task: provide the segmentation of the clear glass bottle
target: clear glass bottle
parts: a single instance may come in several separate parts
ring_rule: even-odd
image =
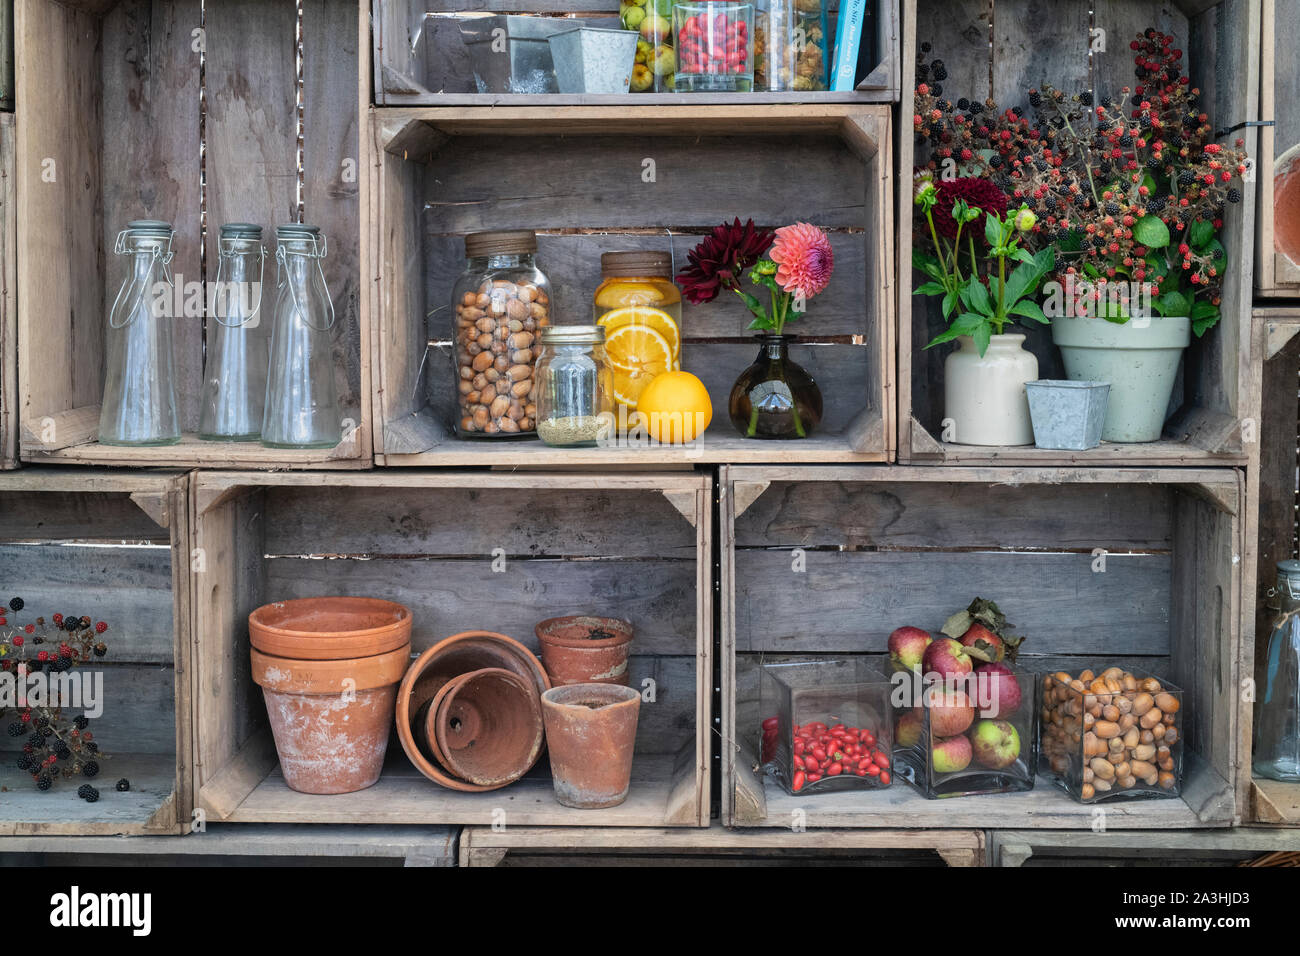
[[[262,243],[262,226],[244,223],[230,223],[220,226],[216,283],[208,302],[209,316],[204,382],[200,413],[199,438],[209,441],[257,441],[260,437],[266,393],[270,323],[262,322],[261,306],[265,268],[265,248]]]
[[[107,363],[98,440],[109,445],[165,445],[177,443],[181,437],[175,385],[172,320],[174,285],[169,267],[172,257],[173,230],[167,221],[140,220],[131,222],[118,234],[113,253],[130,257],[130,267],[110,310],[106,340]]]
[[[605,354],[605,329],[597,325],[587,326],[553,326],[543,330],[540,353],[535,368],[536,391],[535,398],[538,436],[548,445],[559,447],[591,447],[614,433],[614,406],[612,372]]]
[[[1288,560],[1277,563],[1278,579],[1276,590],[1279,600],[1279,614],[1269,637],[1264,664],[1264,686],[1257,705],[1252,769],[1256,776],[1288,782],[1300,782],[1300,561]]]
[[[672,281],[672,261],[669,252],[627,251],[603,253],[601,257],[602,281],[594,293],[594,315],[596,323],[605,328],[607,354],[613,368],[616,400],[632,411],[636,410],[641,391],[660,373],[681,370],[682,330],[681,294]]]
[[[335,313],[321,265],[327,253],[327,241],[316,226],[295,224],[277,227],[277,298],[272,330],[270,358],[261,439],[264,446],[282,448],[333,448],[342,440],[341,421],[335,386],[332,335]]]
[[[454,285],[452,299],[455,317],[457,406],[456,429],[459,438],[505,438],[534,437],[537,417],[533,374],[542,330],[551,325],[551,287],[535,260],[537,241],[534,231],[476,232],[465,237],[467,266]]]

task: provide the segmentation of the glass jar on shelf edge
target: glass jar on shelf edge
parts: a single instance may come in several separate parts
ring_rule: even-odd
[[[534,371],[542,330],[551,325],[551,286],[536,263],[537,237],[532,230],[476,232],[465,237],[466,267],[453,287],[452,300],[455,321],[457,434],[460,438],[485,439],[535,437],[537,416]]]
[[[619,11],[620,20],[625,29],[637,31],[639,35],[629,88],[632,93],[673,93],[677,61],[673,40],[672,21],[673,0],[621,0]]]
[[[779,92],[792,91],[824,91],[828,89],[830,49],[826,0],[758,0],[754,48],[754,86],[756,90]]]
[[[604,252],[601,257],[602,280],[593,297],[595,323],[605,330],[605,350],[612,368],[615,401],[628,407],[629,414],[636,410],[640,394],[657,375],[670,371],[681,371],[682,334],[682,296],[672,280],[672,260],[669,252],[647,251]]]
[[[613,434],[614,408],[612,373],[605,354],[605,329],[597,325],[585,326],[550,326],[542,331],[540,352],[535,366],[537,435],[547,444],[556,447],[592,447]]]
[[[260,439],[269,363],[269,332],[272,323],[260,321],[265,265],[262,226],[248,223],[222,223],[219,233],[217,277],[206,334],[207,344],[198,436],[205,441],[252,442]]]
[[[1276,590],[1279,600],[1278,614],[1270,634],[1264,661],[1264,685],[1257,704],[1252,769],[1256,776],[1287,782],[1300,782],[1300,560],[1286,560],[1277,564],[1278,577]]]
[[[673,10],[674,35],[678,64],[674,85],[677,92],[701,92],[716,93],[751,92],[754,87],[754,6],[750,3],[739,3],[728,0],[695,0],[675,3]]]

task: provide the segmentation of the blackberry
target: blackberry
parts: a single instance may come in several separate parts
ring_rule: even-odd
[[[20,722],[11,722],[7,727],[8,736],[16,738],[22,736],[26,730]]]
[[[1012,114],[1018,118],[1022,118],[1024,115],[1024,110],[1019,106],[1015,106],[1012,109]]]
[[[1230,203],[1235,203],[1240,202],[1242,197],[1240,191],[1235,188],[1230,188],[1227,192],[1227,198]]]
[[[1176,134],[1171,136],[1168,143],[1175,148],[1180,148],[1184,143],[1183,137]]]
[[[1133,146],[1133,139],[1131,135],[1125,134],[1120,138],[1119,143],[1120,147],[1128,148]]]
[[[1037,159],[1034,162],[1035,169],[1040,172],[1046,172],[1048,168],[1048,165],[1045,160]]]
[[[40,733],[43,738],[48,738],[54,735],[54,729],[48,725],[40,729]]]
[[[48,718],[43,715],[39,715],[33,719],[33,724],[36,729],[41,730],[47,726],[48,726],[49,722]]]
[[[37,789],[41,791],[49,791],[53,783],[52,779],[48,773],[43,772],[37,776]]]
[[[116,790],[119,792],[126,792],[130,791],[130,784],[127,778],[121,778],[116,785]]]
[[[55,749],[55,755],[62,760],[69,760],[72,756],[72,752],[65,742],[59,741],[59,745]]]
[[[1049,193],[1044,198],[1044,205],[1049,211],[1057,209],[1058,203],[1056,197]]]
[[[1225,251],[1221,248],[1216,248],[1213,252],[1212,258],[1215,260],[1222,260],[1225,256]]]
[[[15,612],[19,612],[24,608],[25,603],[21,597],[15,597],[10,600],[9,605],[10,609]]]
[[[81,627],[81,622],[79,616],[66,615],[62,624],[65,631],[71,632],[75,631]]]
[[[1000,154],[996,154],[989,159],[989,166],[993,169],[1000,169],[1004,164],[1004,159]]]
[[[94,788],[88,784],[82,784],[77,791],[77,796],[83,799],[87,797],[89,793],[93,792]]]
[[[1064,118],[1057,116],[1059,117],[1053,117],[1050,122],[1052,127],[1058,130],[1063,128],[1065,124]]]
[[[35,645],[41,645],[46,643],[44,638],[40,635],[36,635],[32,637],[32,643]]]
[[[82,774],[88,778],[94,778],[98,773],[100,768],[97,762],[92,760],[82,764]]]
[[[16,766],[21,770],[28,771],[33,770],[37,763],[27,754],[20,754],[16,762]]]
[[[1149,114],[1143,111],[1139,118],[1139,126],[1143,129],[1150,129],[1152,126],[1152,120]]]
[[[982,114],[985,108],[982,103],[976,102],[971,102],[969,108],[971,113],[977,115]]]
[[[956,106],[957,105],[958,110],[965,111],[969,108],[970,102],[966,97],[962,97],[957,100]]]
[[[1107,201],[1105,205],[1105,210],[1108,215],[1114,216],[1119,215],[1121,206],[1120,208],[1119,204],[1113,201]]]
[[[79,715],[73,722],[76,729],[81,730],[85,730],[89,724],[89,718],[83,715]]]
[[[1037,109],[1041,106],[1042,102],[1041,94],[1036,90],[1032,90],[1029,94],[1028,100],[1031,107]]]
[[[1090,90],[1086,90],[1079,94],[1079,102],[1084,106],[1091,106],[1093,103],[1093,92]]]
[[[65,672],[73,668],[74,664],[73,658],[69,656],[60,656],[57,661],[57,668],[58,672]]]
[[[98,744],[92,741],[88,742],[83,742],[82,748],[83,752],[91,754],[97,754],[99,751]]]
[[[1162,166],[1162,162],[1163,161],[1154,156],[1150,156],[1145,163],[1146,167],[1153,170],[1158,169]]]
[[[931,91],[934,96],[942,96],[943,90],[942,86],[938,82],[931,84]],[[935,79],[942,79],[936,76]],[[946,78],[946,75],[942,78]]]
[[[1196,178],[1195,173],[1188,169],[1183,169],[1178,176],[1178,186],[1185,187],[1192,185],[1195,181]]]
[[[1145,205],[1145,208],[1148,213],[1160,213],[1165,207],[1165,200],[1161,197],[1155,197],[1148,200]]]
[[[88,791],[83,798],[89,803],[93,803],[98,801],[100,794],[96,788],[83,785],[88,787]]]
[[[932,48],[932,44],[927,41],[920,43],[920,51],[923,53],[927,53],[931,52]]]
[[[42,749],[45,744],[44,735],[38,732],[34,732],[27,738],[27,744],[35,749]]]
[[[1116,104],[1115,100],[1111,96],[1107,95],[1102,99],[1101,104],[1104,108],[1108,109],[1113,108]]]

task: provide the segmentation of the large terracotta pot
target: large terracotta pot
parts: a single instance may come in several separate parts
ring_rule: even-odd
[[[581,683],[628,683],[627,665],[634,628],[629,621],[614,618],[579,616],[550,618],[536,625],[535,631],[539,641],[542,662],[553,686]]]
[[[440,692],[434,716],[434,734],[448,770],[470,783],[486,787],[502,787],[522,777],[536,763],[543,745],[543,721],[538,693],[532,682],[508,670],[488,668],[455,678]]]
[[[541,696],[550,762],[556,799],[564,806],[582,809],[605,808],[620,805],[628,795],[641,696],[632,688],[610,684],[575,684],[550,689]]]
[[[944,440],[960,444],[983,446],[1015,446],[1033,444],[1034,438],[1025,384],[1038,378],[1037,357],[1022,348],[1025,336],[1018,333],[993,335],[984,356],[980,357],[972,336],[958,336],[959,349],[946,357],[944,385],[945,392],[944,417],[952,423],[950,430],[945,422]]]
[[[255,649],[251,649],[252,677],[262,689],[285,783],[295,791],[314,794],[348,793],[372,786],[380,777],[391,726],[396,690],[409,661],[409,644],[386,653],[368,657],[329,661],[292,659],[267,655]]]
[[[259,607],[249,615],[250,638],[252,646],[265,654],[301,660],[329,660],[366,657],[386,653],[409,644],[412,624],[412,613],[403,605],[382,599],[355,597],[319,597],[276,602]]]
[[[447,788],[468,792],[479,792],[498,788],[473,784],[448,772],[442,760],[437,758],[431,745],[422,750],[421,744],[430,714],[422,711],[448,682],[461,675],[487,668],[503,668],[531,681],[538,695],[550,688],[551,684],[541,663],[524,645],[504,635],[485,631],[467,631],[447,638],[425,651],[409,667],[397,693],[396,712],[399,739],[411,763],[429,779]]]

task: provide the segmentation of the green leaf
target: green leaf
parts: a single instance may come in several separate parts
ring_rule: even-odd
[[[1192,308],[1191,315],[1193,332],[1198,338],[1219,322],[1221,315],[1219,307],[1206,302],[1195,302]]]
[[[1023,248],[1018,248],[1013,257],[1017,261],[1028,263],[1034,262],[1034,256],[1025,249]]]
[[[942,309],[945,319],[951,319],[953,313],[956,309],[958,302],[958,294],[956,290],[950,290],[943,296]]]
[[[1020,315],[1034,320],[1043,324],[1050,324],[1050,320],[1043,312],[1040,306],[1036,302],[1026,299],[1018,302],[1008,310],[1009,314]]]
[[[1009,306],[1017,302],[1026,295],[1036,290],[1043,277],[1054,266],[1054,250],[1050,248],[1041,251],[1029,261],[1018,266],[1007,280],[1003,303]]]
[[[937,282],[930,281],[914,289],[913,295],[936,295],[945,293],[946,291],[943,285]]]
[[[1055,246],[1064,252],[1076,252],[1082,250],[1082,238],[1079,229],[1071,229],[1064,238],[1057,241]]]
[[[987,317],[969,312],[959,315],[953,322],[949,329],[938,335],[925,346],[927,349],[935,345],[953,340],[962,335],[972,335],[982,325],[987,325]]]
[[[970,308],[985,315],[991,315],[992,307],[988,290],[982,283],[977,276],[971,275],[961,291],[961,298]]]
[[[979,356],[983,357],[990,343],[992,331],[991,324],[986,321],[980,324],[972,333]]]
[[[755,317],[758,322],[764,322],[769,324],[751,324],[750,328],[770,328],[773,320],[768,316],[766,311],[758,298],[753,295],[738,289],[738,293],[744,302],[748,309]]]
[[[1192,304],[1190,299],[1180,291],[1175,290],[1164,294],[1157,299],[1155,303],[1157,311],[1164,317],[1180,317],[1190,315]]]
[[[991,214],[987,214],[985,218],[985,238],[989,245],[993,247],[997,247],[1001,245],[1002,233],[1002,225],[998,218]]]
[[[1199,251],[1214,238],[1215,231],[1212,221],[1198,220],[1192,223],[1188,231],[1188,242],[1195,249]]]
[[[1130,321],[1130,316],[1126,315],[1121,312],[1115,311],[1106,308],[1101,310],[1102,314],[1099,316],[1112,323],[1121,325]]]
[[[1101,274],[1094,264],[1090,262],[1084,262],[1083,265],[1084,270],[1087,275],[1092,278],[1099,278]]]
[[[1149,274],[1148,279],[1155,278],[1162,278],[1168,274],[1169,269],[1168,264],[1164,256],[1157,255],[1153,253],[1150,253],[1144,258],[1149,268]]]
[[[1133,232],[1135,241],[1151,249],[1163,248],[1170,243],[1170,235],[1168,227],[1156,215],[1147,215],[1138,220],[1133,228]]]

